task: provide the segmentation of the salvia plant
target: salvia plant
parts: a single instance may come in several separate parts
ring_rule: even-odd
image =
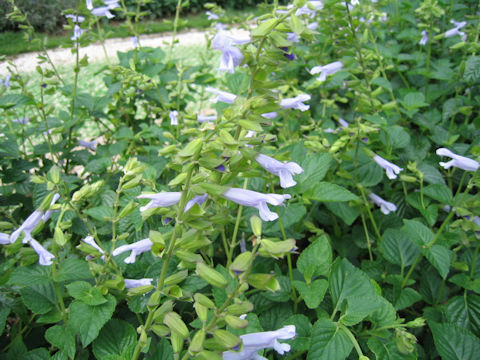
[[[212,25],[194,66],[173,56],[184,1],[178,1],[171,43],[161,48],[142,47],[142,21],[146,0],[137,0],[137,9],[127,8],[123,0],[81,0],[74,9],[64,9],[71,37],[73,72],[60,72],[45,51],[38,55],[37,84],[10,64],[0,87],[0,260],[0,359],[235,359],[476,359],[480,351],[480,206],[479,187],[480,127],[480,28],[478,0],[295,1],[284,6],[272,0],[263,4],[264,14],[237,28],[227,27],[224,11],[214,4],[206,5]],[[134,50],[112,54],[103,40],[102,23],[121,14],[130,30]],[[94,75],[103,79],[103,89],[92,93],[81,86],[89,64],[81,49],[98,40],[103,46],[105,65]],[[38,41],[25,15],[13,4],[12,20],[22,23],[27,41]]]

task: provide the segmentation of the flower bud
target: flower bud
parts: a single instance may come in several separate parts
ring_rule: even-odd
[[[164,337],[170,334],[170,329],[167,327],[163,325],[159,324],[154,324],[151,328],[154,333],[158,336],[160,337]]]
[[[240,303],[235,303],[227,307],[227,309],[226,309],[229,314],[236,315],[238,316],[250,312],[254,309],[254,305],[250,302],[248,301],[244,301]]]
[[[253,254],[250,251],[244,252],[237,256],[233,262],[230,267],[230,270],[236,273],[237,275],[247,270],[251,263],[252,255]]]
[[[152,307],[158,306],[160,304],[160,300],[162,295],[160,291],[155,291],[150,297],[147,303],[147,306]]]
[[[205,335],[206,335],[204,330],[200,330],[195,333],[188,349],[190,353],[194,354],[199,352],[203,350],[203,344],[205,339]]]
[[[155,311],[153,317],[154,321],[159,321],[163,320],[163,316],[168,312],[172,311],[173,309],[173,301],[171,300],[167,300]]]
[[[122,189],[125,190],[130,189],[138,185],[142,179],[142,175],[137,175],[137,176],[130,180],[124,184],[122,185]]]
[[[416,328],[417,327],[421,327],[425,326],[425,319],[421,317],[420,317],[406,323],[405,326],[408,327]]]
[[[280,258],[287,254],[296,249],[295,243],[295,239],[289,239],[282,241],[274,241],[267,239],[262,239],[261,243],[261,247],[259,250],[259,255],[266,257],[272,257],[276,259]]]
[[[241,344],[241,339],[237,336],[225,330],[221,329],[218,329],[213,332],[213,337],[217,343],[226,349],[231,349]]]
[[[174,353],[180,353],[183,349],[184,341],[184,337],[183,337],[175,332],[172,332],[170,338],[172,346]]]
[[[197,275],[199,276],[208,283],[216,287],[223,288],[227,287],[228,284],[226,279],[224,278],[222,274],[203,263],[197,263],[196,270]]]
[[[258,289],[264,290],[268,290],[273,292],[279,290],[280,286],[278,282],[274,276],[274,274],[252,274],[248,276],[247,280],[250,285]]]
[[[225,320],[228,325],[235,329],[242,329],[248,326],[248,321],[235,316],[229,315],[228,314],[225,316]]]
[[[176,256],[181,260],[187,263],[197,263],[202,261],[202,257],[198,254],[196,254],[192,252],[184,250],[177,250],[176,252]]]
[[[163,323],[171,329],[172,335],[175,333],[179,335],[183,338],[187,338],[189,336],[189,332],[187,327],[181,318],[180,315],[172,311],[170,312],[169,312],[164,316]]]
[[[198,302],[195,302],[194,305],[193,305],[198,316],[202,321],[206,321],[208,317],[208,308]]]
[[[188,275],[188,270],[182,270],[184,271],[180,271],[166,278],[164,283],[166,286],[173,285],[177,284],[183,281]]]
[[[415,344],[417,341],[416,337],[413,334],[409,333],[402,328],[396,328],[395,331],[395,337],[397,348],[401,354],[409,354],[413,352],[415,347]]]
[[[260,218],[258,216],[254,215],[255,216],[250,217],[250,223],[252,231],[256,237],[261,237],[262,233],[262,222]]]
[[[211,351],[204,350],[197,354],[196,359],[203,360],[222,360],[222,356],[216,353]]]
[[[215,307],[215,305],[212,300],[211,300],[206,296],[200,293],[196,293],[194,296],[195,301],[204,306],[210,309]]]

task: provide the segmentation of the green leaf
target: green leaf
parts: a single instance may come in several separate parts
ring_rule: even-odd
[[[377,301],[378,299],[378,305],[377,309],[368,316],[369,321],[373,323],[378,327],[387,327],[397,323],[396,320],[397,314],[392,304],[383,297],[378,296]]]
[[[93,352],[95,355],[96,359],[105,359],[114,357],[119,360],[122,359],[126,360],[131,359],[137,342],[137,337],[135,328],[132,325],[125,321],[117,319],[112,319],[103,327],[99,335],[93,343]]]
[[[9,307],[4,307],[0,308],[0,336],[2,335],[4,330],[5,330],[5,326],[6,320],[11,310]]]
[[[379,296],[374,296],[372,297],[351,297],[347,299],[347,305],[343,315],[341,316],[339,321],[343,324],[347,326],[352,326],[359,323],[365,318],[378,309],[380,298]]]
[[[453,196],[451,191],[446,185],[440,184],[431,184],[424,188],[424,194],[438,201],[442,204],[452,205],[453,201]]]
[[[353,347],[353,345],[346,331],[335,323],[328,319],[320,319],[314,324],[312,332],[311,345],[307,355],[307,360],[344,360],[350,353]]]
[[[445,180],[444,180],[443,176],[437,168],[431,165],[424,163],[423,163],[418,166],[418,170],[422,172],[424,180],[429,183],[434,184],[445,184]]]
[[[272,18],[265,21],[260,24],[254,29],[250,32],[253,37],[259,37],[267,35],[270,31],[272,31],[277,24],[277,20]]]
[[[422,297],[418,292],[411,288],[405,288],[403,289],[402,289],[399,296],[396,300],[394,305],[396,310],[402,310],[407,308],[414,304],[422,299]]]
[[[388,228],[382,236],[382,240],[379,245],[381,251],[386,260],[393,264],[403,266],[403,268],[412,264],[420,253],[416,245],[412,242],[404,231],[398,229]]]
[[[443,360],[457,360],[476,359],[480,351],[480,339],[469,331],[454,324],[444,323],[437,323],[433,321],[429,322],[429,326],[432,331],[436,350],[437,350]]]
[[[448,322],[453,323],[460,327],[471,331],[478,336],[480,335],[480,296],[473,294],[469,294],[465,296],[457,296],[449,300],[445,310],[446,317]]]
[[[304,171],[296,177],[298,179],[298,183],[295,189],[299,194],[304,192],[308,189],[313,187],[313,186],[324,178],[330,166],[332,160],[332,156],[328,153],[321,153],[319,154],[308,154],[308,156],[305,156],[303,160],[300,164]]]
[[[61,282],[66,281],[66,282],[78,280],[89,279],[93,277],[90,272],[88,264],[85,260],[74,258],[68,258],[61,261],[59,265],[58,273],[54,280],[57,282]]]
[[[9,279],[8,282],[9,285],[27,286],[45,284],[51,282],[51,267],[36,264],[28,267],[18,267],[14,270]]]
[[[174,355],[172,347],[169,341],[165,338],[161,338],[160,340],[155,347],[153,352],[149,358],[147,359],[152,360],[174,360]]]
[[[404,99],[400,101],[404,107],[408,110],[411,110],[422,107],[429,106],[429,104],[425,102],[425,97],[423,93],[417,92],[412,92],[405,95]]]
[[[337,260],[333,263],[329,279],[329,289],[334,307],[337,311],[345,299],[351,297],[360,298],[375,297],[376,293],[375,289],[368,276],[359,269],[353,266],[348,260],[337,258]]]
[[[78,300],[73,301],[70,305],[69,324],[74,331],[80,336],[80,339],[84,347],[88,346],[98,335],[100,330],[103,326],[112,316],[116,306],[115,298],[111,295],[107,295],[107,303],[95,306],[88,305]]]
[[[370,337],[367,342],[369,349],[376,355],[376,359],[387,360],[413,360],[417,359],[417,355],[413,352],[409,354],[405,354],[400,352],[398,348],[394,339],[384,339],[377,337]]]
[[[427,249],[422,249],[422,253],[426,258],[439,272],[442,278],[446,280],[450,267],[450,261],[452,254],[450,250],[445,247],[441,245],[434,245]]]
[[[93,306],[103,304],[107,301],[102,294],[99,289],[93,287],[88,283],[84,281],[77,281],[66,286],[69,293],[73,298],[77,299],[82,301],[88,305],[92,305]]]
[[[68,357],[73,359],[75,357],[76,347],[75,340],[75,336],[71,330],[60,325],[56,325],[47,329],[45,333],[45,338],[54,346],[61,350],[68,355]]]
[[[285,229],[288,229],[294,226],[303,220],[305,216],[307,211],[305,206],[297,203],[298,204],[288,204],[283,207],[277,207],[276,210],[280,218]],[[269,234],[280,233],[281,229],[278,221],[264,223],[263,232],[265,234]]]
[[[332,250],[327,235],[322,235],[316,239],[305,249],[301,253],[297,261],[297,269],[303,274],[306,281],[309,282],[315,276],[321,275],[326,276],[331,265],[332,259]]]
[[[312,188],[307,191],[304,196],[309,199],[324,202],[342,202],[356,200],[359,198],[354,194],[340,185],[324,182],[319,182]]]
[[[26,307],[30,309],[33,313],[38,314],[45,314],[54,308],[57,301],[54,285],[50,283],[51,284],[46,284],[32,285],[28,287],[22,288],[20,291],[23,301]]]
[[[328,287],[328,282],[323,279],[318,279],[308,284],[302,281],[296,280],[293,281],[295,288],[298,290],[306,305],[310,309],[315,309],[319,306],[323,299],[325,294]]]
[[[404,148],[408,146],[410,142],[410,136],[408,132],[401,126],[396,125],[383,128],[385,132],[381,134],[383,139],[382,140],[385,144],[389,144],[394,149],[399,149]]]
[[[388,90],[393,90],[390,81],[382,77],[376,77],[378,78],[374,78],[371,82],[371,84],[374,84],[384,88]]]
[[[466,62],[465,66],[465,70],[463,76],[466,81],[472,83],[477,82],[480,78],[480,56],[470,56]]]
[[[415,220],[403,219],[404,225],[403,229],[414,243],[420,248],[428,244],[433,240],[434,236],[433,232],[427,227],[423,224]]]
[[[91,208],[84,210],[85,213],[91,217],[96,220],[103,221],[108,221],[113,218],[114,213],[113,208],[105,206],[101,206],[97,207]]]
[[[351,226],[360,214],[360,211],[344,202],[329,202],[324,205],[333,213],[344,221],[346,225]]]
[[[27,105],[33,105],[34,101],[29,97],[25,95],[19,94],[6,94],[0,98],[0,108],[5,108],[19,107]]]

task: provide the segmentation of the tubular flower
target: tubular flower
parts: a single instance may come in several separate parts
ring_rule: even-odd
[[[0,234],[0,244],[4,245],[6,244],[10,244],[10,236],[9,234],[1,233]]]
[[[278,116],[278,113],[276,112],[268,112],[270,113],[265,113],[261,114],[262,117],[268,119],[273,119]]]
[[[277,340],[285,340],[294,338],[296,335],[296,329],[294,325],[289,325],[274,331],[245,334],[240,336],[243,346],[242,350],[238,352],[230,351],[223,352],[222,356],[223,360],[249,360],[254,359],[259,360],[265,358],[258,355],[258,351],[264,349],[269,349],[273,348],[276,352],[282,355],[290,350],[290,345],[281,343]]]
[[[201,206],[206,200],[208,196],[208,195],[206,192],[205,194],[196,196],[189,201],[187,203],[184,209],[184,212],[186,212],[189,210],[196,204],[199,206]]]
[[[445,34],[445,38],[447,38],[452,37],[457,35],[461,36],[462,41],[465,41],[467,36],[466,35],[463,31],[461,31],[459,30],[466,26],[467,22],[466,21],[458,22],[451,20],[450,22],[455,25],[455,27],[446,31]]]
[[[208,17],[207,16],[207,20],[218,20],[219,18],[219,16],[215,14],[210,11],[206,11],[205,13]]]
[[[368,195],[371,201],[376,205],[380,207],[382,213],[386,215],[387,215],[391,212],[395,212],[397,209],[396,205],[392,203],[386,201],[377,195],[373,193],[371,193]]]
[[[447,162],[441,162],[439,163],[443,168],[448,169],[453,166],[462,169],[466,171],[477,171],[480,165],[478,161],[462,156],[458,155],[446,148],[440,148],[436,150],[436,154],[440,156],[446,156],[453,159]]]
[[[322,1],[308,1],[307,4],[306,4],[297,10],[295,15],[297,16],[304,15],[302,14],[308,15],[312,18],[316,15],[316,11],[320,10],[322,9],[324,5]]]
[[[139,198],[146,198],[151,200],[147,205],[140,208],[140,211],[143,212],[151,208],[164,207],[168,207],[175,204],[179,202],[181,197],[182,192],[161,192],[163,193],[149,194],[143,194],[136,197]]]
[[[86,0],[86,6],[88,10],[92,10],[93,8],[92,0]]]
[[[216,95],[217,95],[217,97],[214,102],[218,102],[218,101],[226,103],[231,104],[233,103],[237,96],[233,94],[210,87],[207,87],[205,90]]]
[[[296,185],[296,183],[293,179],[293,174],[299,174],[303,172],[303,170],[297,163],[293,162],[284,163],[266,155],[260,154],[256,158],[256,160],[264,169],[280,178],[280,184],[282,188],[286,188],[291,187]]]
[[[147,238],[131,244],[121,246],[115,249],[111,255],[116,256],[124,252],[131,251],[130,255],[124,260],[125,263],[130,264],[136,262],[136,256],[144,252],[151,250],[153,243],[149,238]]]
[[[69,14],[64,16],[68,19],[69,17],[75,23],[81,23],[86,19],[82,16],[78,15]]]
[[[82,241],[87,244],[91,246],[96,249],[96,250],[102,254],[101,259],[104,260],[104,252],[95,241],[93,237],[93,236],[90,236],[90,235],[85,238],[80,241]],[[87,260],[89,260],[94,257],[90,256],[87,256]]]
[[[249,206],[254,207],[258,209],[260,217],[265,221],[272,221],[278,219],[278,214],[271,212],[267,205],[267,203],[277,206],[283,204],[284,200],[292,198],[289,194],[282,195],[276,194],[265,194],[249,190],[237,188],[230,188],[222,194],[223,197],[236,203],[245,206]]]
[[[197,121],[203,123],[203,122],[216,121],[217,119],[217,115],[197,115]]]
[[[175,126],[178,125],[178,111],[174,110],[176,111],[170,111],[169,116],[170,120],[170,124]]]
[[[152,278],[143,278],[141,279],[124,279],[125,287],[125,288],[130,289],[142,286],[146,286],[151,285],[151,284],[153,280]]]
[[[93,151],[97,151],[96,150],[97,141],[93,140],[94,141],[89,141],[83,140],[79,139],[81,140],[78,140],[78,145],[89,149]]]
[[[422,37],[419,43],[419,45],[423,45],[422,46],[426,45],[429,39],[428,34],[429,33],[425,30],[423,30],[421,34],[422,34]]]
[[[40,244],[35,240],[33,239],[34,238],[30,239],[30,244],[39,257],[39,264],[43,266],[47,266],[52,264],[52,259],[56,257],[55,256],[49,252]]]
[[[386,170],[387,177],[392,180],[397,178],[397,176],[403,169],[392,163],[377,155],[376,154],[373,158],[373,159],[376,163],[384,169]]]
[[[316,79],[322,82],[326,80],[327,76],[334,74],[343,68],[343,63],[339,61],[337,61],[323,66],[316,66],[311,69],[310,72],[313,75],[320,73],[320,76]]]
[[[234,68],[242,63],[244,57],[241,51],[233,45],[238,45],[248,43],[250,40],[250,38],[246,39],[236,38],[230,35],[224,31],[219,31],[216,35],[212,41],[213,48],[222,52],[222,54],[220,62],[219,71],[227,71],[233,74],[234,72]]]
[[[292,98],[287,98],[283,99],[280,101],[280,105],[283,109],[287,109],[291,108],[298,109],[303,112],[304,111],[308,110],[310,106],[303,103],[305,101],[309,101],[311,98],[311,96],[307,94],[302,94]]]

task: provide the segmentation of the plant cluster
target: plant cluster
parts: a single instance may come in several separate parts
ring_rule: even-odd
[[[70,45],[75,62],[72,77],[62,77],[46,53],[39,56],[40,96],[34,96],[26,75],[17,72],[12,62],[0,88],[1,129],[0,142],[0,260],[0,319],[2,359],[217,359],[232,360],[296,358],[318,359],[473,359],[480,350],[480,269],[477,258],[480,247],[479,184],[480,25],[477,1],[299,0],[284,6],[273,0],[251,28],[236,32],[225,28],[222,9],[214,5],[207,6],[213,29],[195,67],[171,59],[183,0],[177,2],[172,42],[167,49],[142,47],[140,5],[131,13],[122,0],[86,1],[65,12],[72,34]],[[107,63],[101,71],[106,92],[97,95],[81,91],[77,84],[89,61],[79,50],[97,39],[103,44]],[[112,60],[104,43],[100,20],[123,15],[136,48]],[[25,23],[26,37],[36,37],[24,14],[13,5],[12,19]],[[68,107],[60,107],[49,99],[59,92],[69,99]],[[214,53],[220,54],[219,63],[210,61]]]

